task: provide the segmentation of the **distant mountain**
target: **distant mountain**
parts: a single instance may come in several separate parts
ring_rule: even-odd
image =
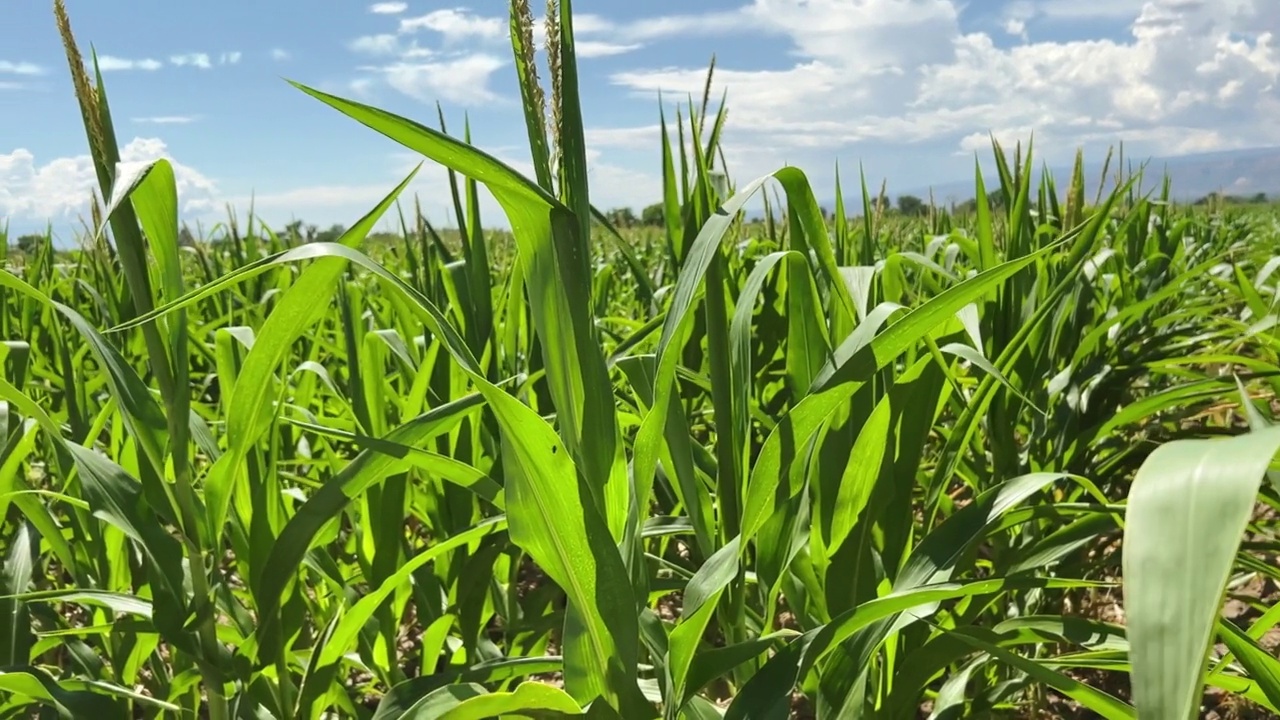
[[[1151,158],[1125,156],[1123,164],[1136,170],[1146,161],[1142,189],[1158,188],[1165,173],[1171,178],[1171,194],[1176,200],[1191,201],[1215,192],[1239,196],[1252,196],[1262,192],[1273,198],[1280,198],[1280,147],[1262,147],[1247,149]],[[939,203],[962,202],[974,196],[974,181],[970,179],[932,185],[933,198]],[[1103,166],[1101,161],[1090,163],[1085,161],[1086,193],[1091,197],[1096,193]],[[1071,167],[1050,168],[1060,193],[1064,193],[1069,184]],[[928,199],[931,187],[920,187],[899,193],[890,191],[890,196],[895,198],[902,193]],[[998,183],[994,167],[988,168],[984,159],[983,175],[989,190]],[[1113,182],[1117,166],[1114,155],[1106,184]]]

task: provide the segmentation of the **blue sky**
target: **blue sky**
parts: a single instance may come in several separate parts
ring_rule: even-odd
[[[1009,143],[1034,135],[1042,161],[1067,162],[1078,146],[1097,156],[1119,141],[1137,155],[1170,155],[1280,143],[1280,16],[1271,0],[733,0],[619,2],[578,0],[575,7],[594,201],[602,207],[645,206],[659,196],[658,91],[671,103],[700,91],[711,54],[718,56],[716,92],[728,90],[729,120],[724,142],[730,171],[740,182],[792,163],[808,171],[820,197],[830,197],[836,162],[851,176],[861,162],[871,182],[904,192],[965,177],[993,134]],[[277,226],[295,218],[320,225],[353,222],[417,163],[414,155],[286,85],[286,77],[431,123],[439,100],[454,131],[469,114],[475,143],[519,167],[528,168],[507,28],[507,3],[416,0],[370,4],[273,0],[269,13],[249,0],[183,4],[158,0],[66,0],[78,40],[99,53],[126,161],[165,156],[176,162],[184,211],[188,219],[216,223],[230,202],[243,216],[253,195],[258,213]],[[61,47],[46,0],[11,0],[6,9],[7,35],[0,58],[0,213],[16,231],[53,222],[64,233],[85,210],[93,178]],[[433,221],[445,219],[449,202],[442,171],[429,164],[413,187]]]

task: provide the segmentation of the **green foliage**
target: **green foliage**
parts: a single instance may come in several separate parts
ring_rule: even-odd
[[[444,233],[398,203],[412,173],[351,228],[226,222],[202,240],[179,228],[174,171],[162,160],[117,176],[105,87],[89,80],[57,6],[104,202],[92,235],[65,253],[39,235],[0,277],[0,552],[0,715],[45,711],[65,717],[471,717],[780,718],[795,715],[880,718],[1017,716],[1192,717],[1208,685],[1274,714],[1280,704],[1280,666],[1263,646],[1280,613],[1263,589],[1280,580],[1271,563],[1278,489],[1270,402],[1280,388],[1275,217],[1266,212],[1210,214],[1137,193],[1135,177],[1086,203],[1081,163],[1061,196],[1049,176],[1033,177],[1031,152],[993,146],[996,177],[976,173],[972,212],[955,215],[903,197],[896,213],[862,184],[860,222],[850,222],[838,183],[834,216],[820,208],[806,174],[790,166],[737,187],[718,164],[726,109],[706,95],[661,121],[662,201],[640,215],[591,206],[569,1],[548,12],[550,98],[538,83],[529,5],[514,1],[511,32],[535,176],[528,179],[460,136],[372,107],[297,84],[299,92],[449,169],[455,229]],[[477,202],[481,183],[497,199],[512,232],[489,230]],[[369,235],[395,205],[401,233]],[[1251,612],[1220,617],[1227,592]],[[764,219],[747,223],[743,212],[759,201]]]
[[[635,215],[631,208],[627,207],[611,209],[606,215],[608,222],[616,228],[623,229],[628,229],[638,225],[640,221]]]
[[[32,233],[19,236],[14,244],[16,248],[25,254],[35,254],[47,241],[46,236]]]
[[[655,203],[655,204],[647,206],[642,210],[640,218],[640,223],[646,226],[657,227],[664,226],[666,221],[665,208],[663,203]]]
[[[897,209],[901,214],[914,217],[923,215],[928,212],[928,206],[924,201],[917,197],[912,195],[902,195],[897,198]]]

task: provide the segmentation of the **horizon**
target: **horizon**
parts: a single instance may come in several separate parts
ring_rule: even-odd
[[[879,196],[882,183],[886,186],[885,195],[892,204],[901,196],[911,196],[940,208],[972,202],[974,198],[973,180],[971,176],[937,182],[925,187],[910,188],[900,191],[889,190],[886,181],[871,182],[868,178],[867,190],[873,198]],[[1184,203],[1214,195],[1247,200],[1262,194],[1268,202],[1280,200],[1280,180],[1277,187],[1267,191],[1248,191],[1238,194],[1222,189],[1199,192],[1180,192],[1176,184],[1171,184],[1171,198]],[[200,240],[213,226],[226,223],[230,218],[224,210],[223,215],[183,217],[181,221]],[[1246,155],[1262,150],[1280,151],[1280,145],[1146,159],[1150,163],[1237,154]],[[11,243],[23,235],[44,235],[53,223],[49,221],[27,225],[13,224],[5,227],[8,217],[0,220],[0,230],[6,230]],[[273,231],[280,232],[295,220],[322,232],[337,226],[347,228],[352,223],[340,221],[320,223],[305,217],[292,217],[282,222],[267,222]],[[378,221],[370,235],[400,235],[398,215],[390,211]],[[1093,195],[1099,184],[1097,172],[1104,162],[1085,159],[1086,195]],[[509,231],[509,224],[499,208],[492,206],[484,217],[486,229]],[[845,185],[844,198],[850,219],[859,218],[860,188]],[[87,213],[68,220],[66,224],[74,227],[72,239],[54,232],[55,243],[81,238],[88,221]],[[443,213],[441,223],[428,216],[438,231],[456,231],[452,213]],[[990,192],[991,182],[996,176],[994,161],[978,156]],[[757,219],[763,217],[762,200],[752,200],[743,210],[746,216]],[[1063,179],[1056,176],[1071,172],[1070,166],[1047,167],[1064,193]],[[245,208],[233,208],[236,222],[243,225],[249,222],[250,206]],[[831,212],[836,199],[832,196],[819,195],[818,202],[824,212]],[[416,197],[415,193],[401,197],[393,207],[411,207]],[[645,205],[598,208],[604,212],[617,209],[630,209],[638,217]],[[1157,190],[1158,181],[1142,183],[1144,193]],[[481,184],[478,188],[484,202],[493,203],[492,198]],[[261,214],[254,212],[254,224],[264,219]],[[1162,179],[1168,172],[1162,170],[1157,175]],[[1147,174],[1160,169],[1149,166]],[[1040,167],[1035,178],[1046,168]],[[943,193],[964,188],[961,192]]]
[[[741,183],[790,163],[806,171],[821,197],[833,196],[837,162],[849,194],[861,166],[874,193],[886,180],[892,196],[963,183],[977,159],[987,172],[992,134],[1007,146],[1035,137],[1036,165],[1059,169],[1082,148],[1087,167],[1123,142],[1127,157],[1165,159],[1280,146],[1280,130],[1269,120],[1280,107],[1279,15],[1265,13],[1262,0],[1232,0],[1229,10],[1203,0],[1033,0],[965,4],[956,0],[714,0],[693,14],[670,0],[620,7],[597,0],[575,4],[593,201],[602,210],[628,206],[636,211],[660,199],[659,92],[669,122],[688,96],[700,96],[710,58],[717,57],[713,99],[727,91],[725,150],[729,174]],[[296,219],[322,227],[353,223],[421,159],[289,87],[286,78],[435,125],[438,100],[453,135],[468,117],[476,145],[524,172],[529,166],[504,13],[475,3],[383,2],[345,7],[323,18],[290,0],[272,17],[261,17],[243,0],[210,9],[147,1],[127,4],[70,0],[68,8],[79,43],[97,50],[126,162],[166,157],[175,163],[185,220],[206,225],[223,220],[227,203],[242,217],[254,197],[254,210],[275,228]],[[64,236],[86,215],[93,176],[52,12],[41,3],[16,8],[17,39],[0,52],[0,95],[22,110],[0,118],[0,135],[13,140],[0,148],[0,213],[14,236],[51,225]],[[433,221],[448,217],[451,203],[443,169],[428,162],[406,195],[422,197],[424,213]],[[487,195],[482,209],[488,226],[507,224]]]

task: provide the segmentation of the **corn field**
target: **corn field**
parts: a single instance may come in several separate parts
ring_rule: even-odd
[[[1110,163],[1101,191],[1088,197],[1081,156],[1065,188],[1033,170],[1033,148],[992,146],[996,174],[974,173],[976,212],[907,218],[881,208],[863,180],[841,188],[830,220],[803,170],[791,167],[739,184],[719,147],[728,108],[707,95],[662,118],[663,228],[615,228],[591,203],[569,0],[549,6],[545,49],[536,48],[528,0],[511,1],[511,37],[535,177],[524,177],[462,136],[296,83],[322,113],[335,111],[450,170],[455,231],[437,231],[398,186],[335,242],[303,242],[233,215],[190,245],[182,243],[174,170],[166,160],[122,167],[97,59],[81,57],[61,0],[54,4],[101,191],[79,248],[8,251],[0,278],[0,717],[133,718],[688,718],[1248,718],[1280,715],[1280,543],[1280,430],[1272,421],[1280,384],[1280,211],[1178,206],[1167,183]],[[506,217],[485,227],[480,193],[491,193]],[[395,242],[368,241],[384,218],[400,223]]]

